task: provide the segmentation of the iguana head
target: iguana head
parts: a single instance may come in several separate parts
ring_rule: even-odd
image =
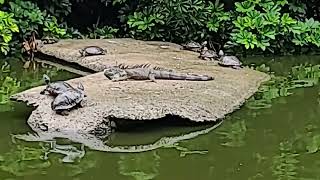
[[[124,74],[126,74],[125,71],[119,68],[115,67],[111,67],[104,69],[104,75],[110,80],[114,79],[115,78],[121,77]]]

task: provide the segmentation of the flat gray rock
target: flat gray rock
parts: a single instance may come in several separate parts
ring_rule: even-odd
[[[251,96],[257,91],[261,83],[269,79],[267,74],[246,68],[239,70],[217,66],[216,64],[204,61],[198,58],[198,53],[183,50],[177,45],[171,43],[157,42],[148,42],[129,39],[116,39],[104,40],[62,40],[58,43],[54,44],[46,45],[40,49],[42,53],[89,68],[98,72],[87,76],[66,81],[75,86],[79,81],[84,85],[86,93],[88,97],[86,102],[85,107],[71,111],[69,116],[61,116],[56,114],[51,109],[50,104],[53,99],[47,96],[38,94],[45,86],[33,88],[12,96],[12,99],[27,102],[31,105],[38,106],[32,113],[27,122],[35,128],[45,124],[49,129],[63,131],[68,131],[87,132],[100,125],[106,118],[111,117],[122,118],[132,120],[151,120],[161,118],[169,114],[179,116],[190,120],[199,122],[208,121],[215,121],[221,118],[237,109]],[[153,65],[175,70],[178,72],[203,74],[214,76],[215,80],[211,81],[201,81],[157,80],[157,84],[147,81],[134,81],[112,82],[105,77],[101,71],[107,66],[116,64],[117,63],[136,64],[149,63]],[[86,57],[80,57],[79,49],[89,45],[97,45],[107,50],[107,54],[103,55]]]

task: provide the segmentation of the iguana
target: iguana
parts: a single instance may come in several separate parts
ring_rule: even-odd
[[[150,64],[144,64],[138,65],[128,66],[121,64],[118,66],[107,67],[104,71],[104,75],[110,80],[115,81],[122,81],[130,79],[139,80],[150,80],[155,83],[155,79],[179,80],[198,81],[203,81],[214,80],[214,78],[210,76],[206,75],[188,74],[179,73],[175,72],[172,70],[165,69],[160,67],[150,67]]]

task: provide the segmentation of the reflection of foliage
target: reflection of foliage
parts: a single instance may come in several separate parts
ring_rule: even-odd
[[[221,130],[217,132],[216,133],[221,135],[225,137],[222,139],[226,139],[228,141],[222,144],[222,145],[230,147],[240,147],[244,145],[245,143],[245,138],[247,129],[246,124],[247,123],[243,120],[237,120],[233,122],[228,121],[224,126],[225,131],[221,131]]]
[[[12,108],[11,104],[9,102],[9,97],[13,94],[17,92],[21,85],[19,81],[16,80],[18,79],[9,76],[6,74],[10,73],[10,68],[11,66],[6,62],[1,66],[0,73],[0,111],[10,111]]]
[[[54,145],[53,149],[50,149],[49,152],[52,153],[56,153],[65,155],[61,161],[67,163],[71,163],[79,161],[83,158],[85,154],[84,145],[82,144],[79,150],[75,146],[71,145],[59,145],[54,142],[55,145]]]
[[[273,159],[273,163],[271,168],[273,173],[273,175],[277,177],[277,180],[291,180],[296,179],[297,171],[298,168],[297,165],[299,162],[297,159],[298,154],[293,154],[295,153],[290,152],[292,148],[291,144],[286,142],[281,142],[280,145],[279,150],[280,148],[280,155],[275,156]]]
[[[13,149],[9,152],[4,155],[0,156],[0,169],[7,172],[11,173],[17,176],[22,176],[34,174],[41,172],[40,169],[44,169],[49,167],[51,165],[49,161],[44,160],[44,155],[46,151],[45,149],[41,149],[19,146],[18,144],[17,149]]]
[[[304,152],[311,153],[315,153],[320,150],[320,137],[319,128],[314,125],[309,125],[305,128],[307,131],[308,132],[299,133],[298,132],[292,140],[292,144],[293,142],[295,149],[293,149],[297,151],[300,153]]]
[[[36,69],[26,69],[23,71],[21,71],[22,67],[22,63],[17,59],[8,59],[8,62],[4,61],[0,62],[1,69],[0,70],[0,107],[1,105],[0,111],[9,111],[12,109],[12,105],[9,100],[10,96],[25,89],[33,87],[38,86],[44,83],[41,76],[45,73],[54,79],[64,73],[64,71],[56,67],[51,66],[43,67],[43,64],[35,62]],[[63,78],[67,78],[71,75],[63,77]]]
[[[9,97],[13,94],[17,92],[20,87],[20,82],[16,80],[18,79],[12,79],[14,78],[8,76],[7,75],[1,84],[0,89],[0,104],[5,104],[9,101]]]
[[[207,154],[208,151],[206,150],[202,151],[200,150],[196,150],[192,151],[185,147],[180,146],[177,142],[176,144],[174,144],[170,146],[166,146],[166,148],[174,148],[179,151],[180,151],[180,157],[184,157],[189,154]]]
[[[70,164],[67,164],[66,167],[68,170],[68,176],[73,177],[84,173],[90,169],[95,167],[97,162],[96,159],[90,158],[89,158],[91,153],[92,156],[92,152],[90,153],[86,153],[86,157],[80,160],[82,161]]]
[[[20,139],[21,137],[25,137],[32,141],[38,141],[39,146],[43,149],[43,154],[42,159],[46,160],[50,159],[52,163],[53,162],[62,162],[66,164],[64,166],[67,170],[67,175],[71,177],[77,176],[84,173],[89,169],[95,167],[96,163],[96,159],[89,158],[94,152],[86,152],[82,143],[79,149],[77,145],[73,143],[65,143],[57,144],[57,140],[55,139],[52,140],[47,138],[41,139],[38,135],[28,134],[27,136],[23,135],[12,135],[12,141],[14,144],[19,143],[25,139]],[[64,139],[58,139],[63,141]],[[63,156],[61,159],[61,154]],[[30,149],[32,148],[27,148]]]
[[[135,178],[133,179],[140,180],[144,180],[153,179],[159,174],[158,169],[160,165],[160,157],[161,156],[157,155],[156,151],[151,151],[153,152],[149,152],[134,154],[129,154],[121,155],[118,164],[119,164],[119,168],[120,174],[127,176],[131,176]]]
[[[303,65],[295,66],[291,68],[291,71],[287,77],[271,75],[271,80],[267,82],[260,87],[258,92],[247,102],[246,107],[253,109],[269,108],[273,99],[280,97],[284,97],[293,94],[289,91],[296,88],[305,87],[311,87],[315,85],[319,84],[320,76],[320,65],[315,65],[305,64]],[[264,64],[263,67],[264,68],[258,67],[255,69],[263,71],[267,69]]]

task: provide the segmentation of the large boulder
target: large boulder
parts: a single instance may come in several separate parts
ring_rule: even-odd
[[[152,120],[161,118],[167,115],[173,115],[196,122],[215,121],[222,118],[237,109],[251,96],[257,91],[261,83],[269,79],[269,75],[248,68],[244,68],[239,70],[217,66],[215,63],[204,61],[198,58],[198,53],[182,50],[180,46],[172,43],[139,41],[131,39],[116,39],[104,40],[62,40],[55,44],[46,45],[40,48],[41,53],[66,61],[74,63],[98,72],[94,74],[83,77],[70,80],[68,82],[75,86],[79,81],[83,84],[88,97],[85,107],[71,111],[70,115],[65,117],[56,114],[51,109],[50,104],[53,99],[50,97],[38,94],[45,86],[33,88],[12,96],[12,99],[27,102],[37,107],[32,113],[28,120],[29,124],[39,127],[43,124],[51,129],[60,130],[87,132],[103,124],[106,118],[115,118],[133,120]],[[112,82],[105,77],[101,71],[107,66],[114,65],[118,63],[133,64],[138,64],[149,63],[153,66],[159,66],[169,69],[173,69],[178,72],[204,74],[212,76],[216,79],[210,81],[189,81],[167,80],[158,80],[156,84],[148,81],[134,81]],[[107,54],[103,55],[86,57],[80,57],[79,49],[90,45],[97,45],[107,50]]]

